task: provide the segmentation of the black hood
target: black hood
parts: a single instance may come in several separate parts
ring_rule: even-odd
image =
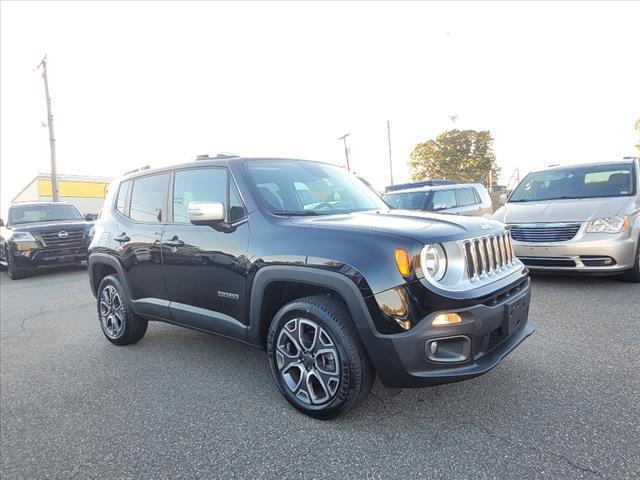
[[[424,244],[434,242],[455,240],[474,237],[502,232],[506,227],[500,222],[482,217],[473,217],[404,210],[390,210],[388,211],[380,211],[360,212],[345,214],[325,215],[313,217],[303,217],[292,219],[294,223],[327,228],[338,228],[391,234],[410,238]]]
[[[25,231],[34,233],[51,232],[57,232],[63,230],[69,230],[89,227],[93,225],[93,222],[88,222],[84,220],[63,220],[61,221],[33,222],[29,223],[20,223],[11,225],[7,227],[9,230],[18,231]]]

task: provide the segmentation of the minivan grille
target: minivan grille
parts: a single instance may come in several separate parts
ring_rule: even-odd
[[[551,243],[568,241],[575,237],[581,226],[580,223],[539,223],[535,224],[510,224],[513,239],[520,242],[537,243]]]
[[[465,260],[469,279],[475,279],[493,273],[497,273],[510,266],[515,260],[510,233],[506,231],[503,233],[470,239],[464,242]]]
[[[83,229],[62,229],[51,232],[44,232],[40,234],[46,247],[70,247],[84,244],[84,238]],[[60,236],[60,232],[66,232],[67,236]]]

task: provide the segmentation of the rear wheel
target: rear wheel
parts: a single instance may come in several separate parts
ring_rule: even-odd
[[[347,310],[339,301],[326,296],[313,296],[292,301],[281,308],[272,321],[269,331],[267,345],[271,370],[277,386],[288,402],[301,412],[318,419],[329,419],[345,413],[354,407],[368,394],[374,379],[374,371],[355,330]]]
[[[636,260],[633,268],[627,271],[622,275],[622,279],[627,282],[640,283],[640,238],[638,241],[638,248],[636,254]]]
[[[101,329],[106,338],[112,343],[119,345],[126,345],[135,343],[144,337],[148,324],[147,320],[140,317],[134,314],[130,307],[119,279],[116,275],[109,275],[102,280],[98,289],[97,302],[98,313]]]

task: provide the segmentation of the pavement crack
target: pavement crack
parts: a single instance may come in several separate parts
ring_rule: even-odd
[[[542,449],[530,444],[525,444],[525,447],[543,455],[549,455],[557,459],[565,461],[571,467],[579,471],[592,474],[598,477],[603,477],[603,475],[597,470],[593,468],[580,465],[564,454]],[[509,446],[517,448],[520,446],[508,438],[507,438],[497,434],[482,425],[474,422],[469,423],[490,437],[498,440]]]

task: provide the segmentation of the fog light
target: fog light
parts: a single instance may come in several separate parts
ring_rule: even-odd
[[[432,325],[446,325],[457,324],[462,322],[462,318],[458,314],[454,313],[443,313],[445,314],[440,314],[435,317],[432,322]]]

